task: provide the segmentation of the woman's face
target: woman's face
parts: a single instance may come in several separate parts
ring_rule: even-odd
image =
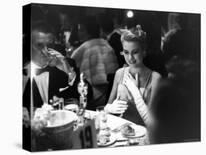
[[[138,42],[128,41],[124,41],[123,44],[123,53],[126,63],[130,66],[136,67],[142,64],[143,62],[143,60],[145,53],[142,49],[139,43]]]

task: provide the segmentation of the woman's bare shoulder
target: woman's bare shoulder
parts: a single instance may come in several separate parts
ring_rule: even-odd
[[[124,66],[123,68],[119,68],[116,72],[116,75],[119,76],[123,75],[123,73],[125,69]]]
[[[161,74],[155,71],[152,71],[152,79],[156,79],[157,80],[162,78]]]
[[[152,78],[151,85],[153,85],[153,86],[158,84],[159,82],[162,78],[162,77],[158,72],[154,71],[152,73]]]
[[[120,80],[123,75],[124,71],[125,68],[120,68],[116,71],[115,76],[116,81],[117,80]]]

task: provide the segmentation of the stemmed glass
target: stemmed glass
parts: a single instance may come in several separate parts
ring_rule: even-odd
[[[80,76],[80,81],[78,85],[78,91],[80,95],[79,102],[79,109],[77,113],[77,116],[78,114],[80,120],[79,121],[80,125],[83,124],[84,124],[84,115],[87,104],[87,97],[88,91],[88,87],[87,83],[84,82],[83,73],[81,73]]]
[[[107,123],[107,113],[104,109],[104,106],[98,106],[96,109],[96,114],[97,112],[96,117],[95,124],[97,131],[108,128]]]

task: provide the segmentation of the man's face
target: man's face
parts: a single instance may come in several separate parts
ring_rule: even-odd
[[[53,44],[53,35],[50,33],[46,33],[35,30],[36,31],[32,31],[32,60],[37,61],[42,64],[43,63],[47,63],[48,59],[48,56],[46,52],[49,49],[47,48],[51,48]]]

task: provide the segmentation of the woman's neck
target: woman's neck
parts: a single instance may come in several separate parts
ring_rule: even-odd
[[[144,73],[147,68],[144,64],[140,64],[142,65],[134,66],[129,66],[129,71],[133,74],[139,73],[140,74]]]

